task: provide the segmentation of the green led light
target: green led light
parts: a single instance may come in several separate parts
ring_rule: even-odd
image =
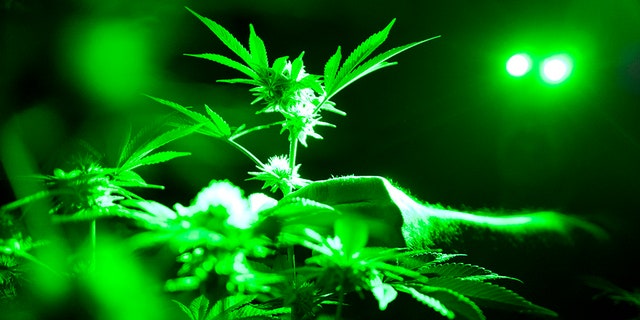
[[[571,73],[572,69],[572,62],[570,58],[566,55],[555,55],[544,60],[541,66],[541,75],[544,81],[551,84],[555,84],[560,83],[567,79]]]
[[[532,63],[531,59],[528,55],[524,54],[515,54],[508,60],[506,66],[507,72],[511,75],[515,77],[520,77],[524,75],[530,71]]]

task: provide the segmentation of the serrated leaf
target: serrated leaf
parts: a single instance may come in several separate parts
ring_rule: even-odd
[[[166,132],[153,139],[149,142],[137,149],[125,162],[119,169],[121,171],[126,171],[141,165],[143,158],[151,152],[160,147],[170,142],[188,135],[197,130],[202,124],[196,124],[196,125],[187,127],[177,128]]]
[[[436,298],[422,293],[412,287],[401,287],[398,289],[409,294],[418,301],[422,303],[431,308],[439,313],[444,317],[451,319],[455,319],[455,314],[440,301]]]
[[[218,63],[237,70],[243,73],[253,79],[258,80],[259,77],[254,70],[234,60],[224,56],[218,54],[210,53],[206,53],[202,54],[184,54],[185,56],[189,56],[204,59]]]
[[[428,285],[432,287],[440,287],[450,289],[471,299],[478,304],[497,308],[534,313],[552,316],[558,316],[555,312],[540,306],[535,305],[518,294],[501,286],[485,282],[463,280],[455,278],[441,277],[429,278]]]
[[[189,308],[197,320],[203,320],[207,314],[209,304],[209,300],[203,295],[201,295],[191,301]]]
[[[192,155],[190,152],[163,151],[165,152],[159,152],[145,157],[136,162],[134,166],[132,166],[127,170],[131,170],[138,167],[142,166],[155,164],[165,162],[173,159],[179,157]]]
[[[176,300],[170,300],[177,304],[184,313],[192,320],[200,320],[198,319],[197,319],[189,308],[180,302]]]
[[[123,182],[130,182],[141,185],[147,185],[146,181],[138,174],[133,171],[128,170],[130,171],[123,171],[117,174],[117,180]]]
[[[263,41],[255,32],[253,25],[250,24],[250,31],[249,44],[251,56],[254,64],[262,68],[268,68],[269,66],[267,51],[265,45]]]
[[[205,104],[205,109],[211,120],[211,122],[218,130],[222,135],[223,137],[227,138],[230,136],[231,132],[229,125],[215,112],[213,111]]]
[[[272,71],[276,73],[277,74],[281,74],[283,71],[285,66],[286,66],[288,58],[290,58],[287,56],[282,56],[284,57],[280,57],[275,60],[272,67]]]
[[[355,81],[375,71],[388,66],[394,65],[396,63],[384,62],[387,60],[400,53],[418,45],[440,37],[439,35],[431,38],[394,48],[378,55],[364,63],[348,74],[337,76],[335,82],[332,87],[327,89],[329,98],[337,93]]]
[[[248,65],[251,65],[251,54],[247,50],[230,32],[220,25],[213,21],[209,19],[198,14],[187,7],[186,9],[190,11],[193,14],[211,30],[225,45],[239,57]]]
[[[233,295],[217,301],[212,308],[210,312],[204,320],[213,320],[234,319],[229,317],[231,312],[244,306],[250,303],[257,297],[253,295]]]
[[[281,315],[290,314],[291,312],[291,308],[285,307],[276,308],[264,310],[264,309],[257,308],[252,305],[246,305],[242,307],[233,311],[228,318],[224,318],[224,320],[230,319],[247,320],[270,319],[282,319]],[[223,320],[222,318],[219,320]]]
[[[216,81],[218,82],[229,83],[233,84],[234,83],[240,83],[258,86],[262,85],[259,82],[255,80],[239,78],[235,78],[233,79],[220,79]],[[255,91],[253,90],[257,88],[253,88],[248,91]]]
[[[118,205],[114,205],[109,207],[98,207],[87,209],[83,209],[70,215],[59,215],[61,214],[52,215],[52,222],[59,223],[90,221],[107,217],[119,217],[128,218],[140,221],[139,212]]]
[[[196,132],[210,136],[216,138],[228,138],[230,134],[230,130],[228,125],[219,117],[220,122],[214,123],[213,120],[197,112],[192,111],[185,107],[178,104],[177,103],[146,95],[150,98],[161,104],[168,106],[190,118],[197,125],[201,125],[204,127],[196,128]]]
[[[336,77],[336,81],[340,82],[342,78],[346,77],[358,65],[372,53],[377,48],[385,41],[391,28],[395,22],[394,18],[384,29],[372,35],[359,45],[347,58],[339,70]]]
[[[454,313],[455,317],[458,319],[477,320],[485,320],[486,318],[480,308],[470,299],[458,293],[448,289],[442,288],[437,288],[426,286],[414,288],[414,290],[426,296],[432,297],[441,303]],[[410,287],[404,286],[399,286],[401,287],[400,291],[405,291]]]
[[[299,74],[303,67],[303,61],[304,51],[292,62],[291,73],[291,78],[297,81],[301,79],[298,79]]]
[[[444,277],[463,277],[481,275],[489,275],[494,273],[489,270],[475,265],[460,263],[447,263],[443,264],[429,265],[418,269],[418,271],[424,274],[428,273],[433,274]]]
[[[336,51],[329,59],[325,65],[324,70],[324,82],[325,88],[330,88],[334,82],[339,66],[342,57],[341,54],[341,48],[339,45]]]
[[[118,167],[126,158],[130,153],[131,143],[130,144],[131,138],[131,134],[132,130],[131,125],[128,125],[126,130],[122,145],[121,152],[117,163]]]

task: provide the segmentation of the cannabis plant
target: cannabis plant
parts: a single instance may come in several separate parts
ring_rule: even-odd
[[[382,312],[401,294],[417,300],[446,318],[486,319],[480,306],[501,307],[514,311],[554,316],[554,312],[534,304],[512,291],[493,282],[515,280],[476,265],[452,261],[461,255],[443,253],[427,239],[419,240],[411,226],[416,213],[426,208],[386,179],[379,177],[348,176],[319,181],[306,180],[297,159],[299,146],[308,147],[314,139],[321,139],[320,127],[335,127],[325,117],[347,115],[331,99],[359,78],[394,64],[388,59],[437,37],[414,42],[373,55],[390,34],[395,19],[344,56],[340,46],[328,60],[319,74],[310,73],[305,67],[303,51],[295,57],[269,57],[265,44],[250,24],[247,47],[219,24],[190,10],[233,55],[217,53],[186,54],[231,68],[239,77],[220,82],[248,86],[258,116],[269,113],[278,115],[280,120],[251,127],[241,124],[229,124],[206,103],[202,108],[183,106],[173,97],[148,97],[167,108],[169,120],[158,136],[144,137],[145,130],[133,137],[127,136],[116,163],[104,163],[97,159],[84,160],[67,170],[57,169],[50,175],[36,176],[43,184],[43,191],[2,206],[2,215],[8,215],[42,199],[52,200],[49,216],[53,223],[91,222],[87,235],[94,255],[87,258],[91,267],[81,271],[90,275],[101,262],[96,260],[96,221],[102,218],[128,219],[135,228],[124,244],[130,252],[142,254],[151,250],[169,250],[175,257],[175,267],[161,287],[189,319],[315,319],[330,313],[340,320],[351,296],[373,296]],[[231,145],[256,165],[248,170],[247,179],[260,182],[265,193],[248,194],[228,180],[213,180],[187,204],[167,204],[138,196],[135,188],[163,188],[146,182],[135,170],[142,166],[155,165],[190,154],[186,152],[156,150],[189,134],[201,134]],[[30,261],[62,277],[78,276],[69,270],[54,270],[29,252],[35,245],[28,236],[16,235],[0,242],[2,268],[0,278],[4,300],[14,297],[22,272],[18,265],[23,261]],[[288,141],[288,151],[275,153],[262,160],[240,142],[242,137],[277,127]]]

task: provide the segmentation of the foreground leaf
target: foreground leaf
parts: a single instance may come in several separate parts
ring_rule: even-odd
[[[449,289],[465,296],[482,305],[490,307],[529,313],[533,313],[550,316],[558,316],[555,312],[543,307],[535,305],[516,293],[501,286],[485,282],[463,280],[454,278],[437,277],[439,278],[430,278],[428,283],[430,287],[440,287]]]
[[[187,7],[186,9],[194,15],[210,29],[225,45],[239,57],[248,65],[251,65],[252,60],[251,55],[243,45],[226,29],[215,22],[209,19],[198,14]]]

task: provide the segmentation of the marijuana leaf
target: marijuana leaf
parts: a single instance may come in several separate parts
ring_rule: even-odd
[[[463,280],[470,280],[479,281],[499,279],[509,279],[519,281],[518,279],[499,275],[482,267],[474,265],[462,263],[446,263],[442,264],[430,264],[418,269],[418,271],[426,275],[432,275],[442,277],[448,277],[457,278]]]
[[[395,63],[385,62],[390,58],[404,51],[420,44],[439,37],[439,36],[416,42],[392,49],[381,54],[366,62],[365,59],[369,56],[386,40],[390,30],[396,20],[394,18],[383,30],[371,36],[358,46],[347,58],[340,68],[338,68],[341,58],[340,46],[334,55],[332,55],[325,65],[324,74],[324,79],[326,94],[326,100],[328,100],[348,85],[360,78],[370,73]]]
[[[216,138],[229,138],[231,133],[229,125],[216,113],[212,111],[209,107],[205,105],[206,112],[209,116],[208,118],[200,113],[189,110],[190,109],[173,102],[150,96],[148,97],[181,113],[191,119],[192,123],[189,127],[195,126],[194,131],[206,135]]]
[[[535,305],[516,293],[510,290],[498,285],[486,282],[468,280],[446,277],[430,278],[427,284],[430,287],[446,288],[463,295],[469,298],[479,304],[492,307],[533,313],[550,316],[558,316],[555,312],[540,306]]]
[[[224,56],[218,54],[210,53],[205,53],[203,54],[185,54],[183,55],[209,60],[226,66],[237,70],[243,73],[253,79],[255,80],[253,81],[245,79],[239,79],[234,82],[248,81],[252,81],[248,84],[255,84],[254,81],[259,79],[258,74],[252,69],[238,62]],[[230,79],[226,81],[233,83]]]
[[[134,151],[131,156],[120,165],[117,172],[125,171],[129,171],[140,166],[164,162],[180,156],[191,155],[187,152],[164,152],[148,155],[156,149],[172,141],[190,134],[199,128],[202,125],[198,124],[193,126],[173,129],[158,136]],[[125,147],[128,149],[131,147]]]
[[[265,69],[269,67],[267,52],[264,42],[257,35],[254,30],[253,25],[250,24],[250,34],[249,43],[253,64],[262,69]]]
[[[239,57],[248,65],[251,65],[253,61],[251,53],[226,29],[215,22],[209,19],[198,14],[187,7],[186,9],[194,15],[210,29],[225,45]]]
[[[445,288],[421,287],[418,289],[410,286],[398,285],[393,285],[397,290],[407,293],[417,300],[433,309],[448,319],[453,319],[458,315],[469,320],[482,320],[486,319],[479,307],[472,301],[463,295],[451,290]]]

